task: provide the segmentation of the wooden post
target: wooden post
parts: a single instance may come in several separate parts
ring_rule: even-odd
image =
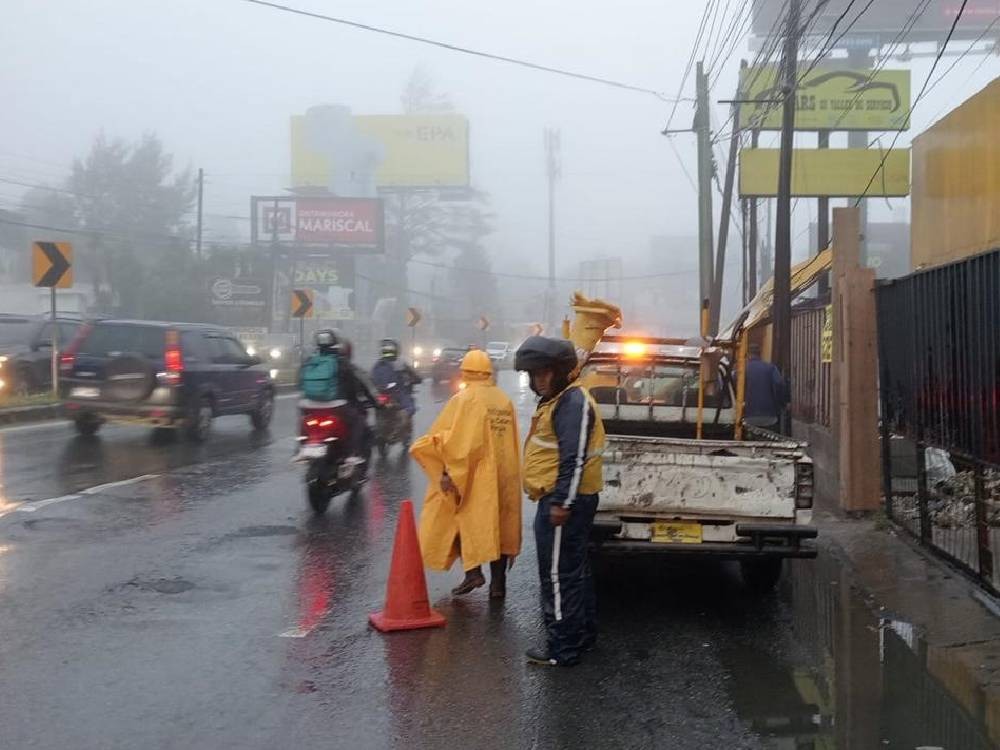
[[[735,411],[734,440],[741,440],[743,436],[743,421],[745,410],[746,366],[748,359],[748,349],[749,331],[744,329],[739,340],[736,360],[737,368],[737,387]]]
[[[840,508],[848,512],[877,510],[879,506],[880,457],[878,439],[877,400],[877,358],[874,270],[860,266],[860,216],[857,208],[838,208],[833,210],[833,307],[834,315],[833,338],[833,382],[835,405],[834,433],[839,445],[838,487]]]

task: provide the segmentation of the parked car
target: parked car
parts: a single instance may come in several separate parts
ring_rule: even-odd
[[[35,392],[43,391],[51,387],[51,364],[53,331],[58,326],[60,347],[65,347],[75,338],[82,324],[79,319],[59,317],[53,322],[49,316],[27,316],[0,314],[0,394],[28,395]]]
[[[80,435],[94,435],[106,421],[140,423],[159,428],[181,428],[196,442],[208,438],[214,417],[246,414],[255,429],[265,429],[273,419],[274,383],[261,359],[250,356],[234,335],[223,329],[206,325],[124,320],[102,320],[85,329],[61,357],[61,387],[67,408]]]

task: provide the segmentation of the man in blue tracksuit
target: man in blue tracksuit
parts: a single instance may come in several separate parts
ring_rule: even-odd
[[[547,647],[527,651],[529,663],[550,666],[572,666],[579,662],[581,654],[595,644],[597,635],[596,600],[588,555],[588,547],[600,491],[603,487],[602,464],[605,431],[594,401],[583,386],[569,379],[577,364],[575,349],[569,341],[530,336],[517,351],[515,369],[528,371],[532,390],[540,397],[525,448],[524,485],[529,498],[538,503],[534,527],[538,560],[543,614],[547,633]]]

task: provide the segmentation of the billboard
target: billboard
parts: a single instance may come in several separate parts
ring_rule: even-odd
[[[910,70],[873,70],[825,67],[817,69],[801,78],[795,95],[795,129],[800,130],[852,130],[873,131],[909,129],[910,93]],[[781,130],[782,106],[773,101],[780,98],[782,89],[779,66],[769,65],[745,69],[741,73],[741,98],[761,102],[740,104],[739,114],[740,127],[773,130]]]
[[[894,149],[887,153],[874,149],[797,149],[793,151],[792,170],[792,195],[796,197],[849,197],[862,195],[868,187],[867,197],[899,197],[908,195],[910,187],[910,149]],[[780,149],[744,149],[740,154],[740,197],[775,197],[777,193]],[[878,172],[870,187],[869,182],[877,168]],[[879,167],[884,156],[885,164]]]
[[[346,107],[312,107],[306,114],[291,117],[291,163],[292,183],[295,188],[324,188],[337,195],[374,195],[377,189],[426,188],[463,188],[469,186],[469,127],[467,118],[458,114],[386,115],[352,115]]]
[[[354,298],[355,280],[354,259],[350,257],[309,257],[296,260],[292,269],[292,289],[311,289],[315,292],[313,318],[317,320],[336,321],[355,320],[355,302]]]
[[[826,37],[834,32],[834,27],[840,17],[845,17],[837,27],[834,39],[849,25],[851,30],[839,44],[840,48],[851,47],[854,40],[862,39],[867,47],[874,47],[881,43],[890,43],[912,20],[912,29],[898,40],[906,42],[942,40],[951,27],[962,5],[962,0],[928,0],[920,2],[913,0],[879,0],[867,4],[849,0],[830,0],[818,9],[816,19],[808,26],[809,34]],[[974,39],[984,32],[1000,14],[1000,0],[969,0],[955,31],[954,39]],[[756,37],[769,36],[787,15],[788,0],[754,0],[752,32]],[[924,6],[924,10],[913,20],[915,8]],[[993,27],[993,37],[1000,35],[1000,24]]]
[[[913,140],[913,180],[911,248],[913,267],[936,266],[1000,247],[1000,138],[1000,77],[950,112]]]
[[[216,323],[229,327],[264,327],[268,325],[267,314],[268,283],[264,280],[254,277],[215,277],[208,282],[209,304]]]
[[[266,197],[256,196],[252,198],[251,213],[254,223],[253,242],[258,243],[275,242],[285,244],[332,247],[357,252],[381,253],[384,249],[384,216],[382,200],[367,198],[349,198],[316,196],[310,197]]]

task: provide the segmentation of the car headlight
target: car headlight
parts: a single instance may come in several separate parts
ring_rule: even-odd
[[[281,350],[276,347],[270,350],[269,355],[272,360],[276,360],[281,358],[282,354]]]
[[[256,356],[256,350],[254,346],[250,345],[249,344],[246,348],[246,353],[247,351],[248,356],[252,357]]]
[[[0,391],[1,391],[5,388],[6,384],[1,378],[0,380]]]
[[[4,367],[2,366],[8,361],[8,357],[3,355],[0,355],[0,367]]]
[[[276,380],[278,376],[279,372],[277,369],[271,369],[269,372],[270,377],[272,380]]]
[[[440,348],[435,348],[433,351],[433,356],[436,358],[440,357],[442,353],[442,349]]]
[[[415,357],[417,357],[422,356],[423,352],[423,350],[421,346],[414,346],[412,352]]]
[[[413,365],[415,369],[419,369],[420,365],[420,361],[419,360],[415,360],[413,364]]]

